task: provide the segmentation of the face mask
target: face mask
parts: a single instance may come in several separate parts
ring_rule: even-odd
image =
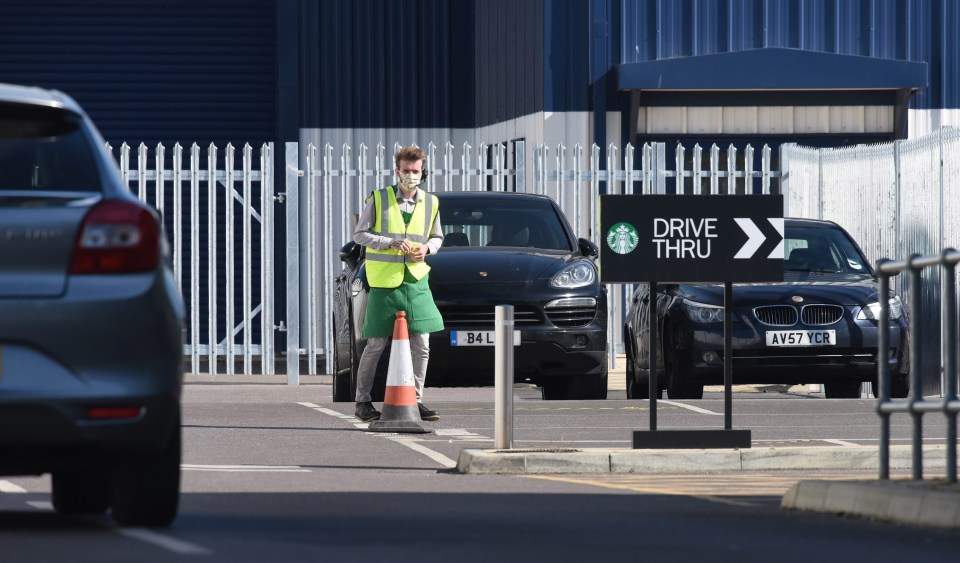
[[[418,173],[401,172],[400,175],[401,183],[405,189],[411,190],[417,187],[421,182],[421,178],[422,174]]]

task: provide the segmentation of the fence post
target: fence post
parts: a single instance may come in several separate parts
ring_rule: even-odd
[[[710,175],[710,195],[719,195],[719,147],[714,142],[710,149],[709,171]]]
[[[913,419],[912,436],[912,456],[913,464],[912,479],[921,481],[923,472],[922,457],[922,413],[912,407],[923,401],[922,384],[922,354],[919,346],[921,335],[922,283],[922,266],[916,265],[915,261],[920,258],[920,254],[912,254],[909,260],[910,287],[909,291],[910,315],[909,323],[910,355],[910,384],[909,399],[911,415]]]
[[[286,308],[287,322],[287,381],[289,385],[299,385],[300,318],[299,225],[299,147],[297,142],[286,142],[286,178],[285,182],[286,222],[286,268],[287,302]]]
[[[224,189],[224,196],[225,216],[223,228],[226,255],[225,264],[225,285],[224,289],[225,299],[225,356],[226,360],[225,369],[227,375],[234,375],[235,371],[235,278],[236,274],[235,261],[235,206],[234,191],[235,149],[229,142],[225,148],[224,159],[225,172]]]
[[[666,156],[665,143],[659,142],[653,144],[653,170],[654,174],[653,185],[653,193],[658,194],[666,194]]]
[[[525,141],[517,141],[515,144],[515,165],[516,191],[522,193],[526,193],[526,180],[525,157]]]
[[[266,143],[261,150],[261,214],[262,218],[260,239],[262,243],[261,250],[262,259],[261,276],[261,312],[262,366],[261,370],[264,375],[273,375],[275,371],[275,329],[274,324],[276,306],[274,286],[275,249],[273,244],[275,203],[274,172],[274,143]]]
[[[791,143],[785,143],[779,147],[780,155],[780,169],[781,173],[780,180],[779,193],[783,196],[784,204],[784,217],[800,216],[791,209],[790,194],[790,150],[797,144]],[[767,156],[770,150],[765,146],[764,157],[761,164],[763,168],[764,177],[763,181],[764,185],[764,193],[768,193],[769,186]]]
[[[200,373],[200,334],[200,299],[199,295],[200,281],[200,254],[199,247],[200,225],[199,204],[200,164],[200,148],[195,142],[190,148],[190,256],[190,318],[191,350],[192,360],[191,365],[192,373]]]
[[[889,365],[881,351],[889,349],[889,274],[883,271],[883,265],[889,260],[881,259],[877,263],[880,309],[878,324],[877,350],[878,377],[877,381],[879,389],[878,404],[878,414],[881,420],[879,448],[879,480],[889,480],[890,413],[882,408],[890,400],[890,380]]]
[[[208,215],[207,219],[208,229],[208,312],[208,370],[211,375],[216,375],[219,361],[217,323],[213,321],[218,318],[218,306],[219,294],[218,271],[217,218],[218,202],[217,191],[217,157],[218,151],[215,145],[211,141],[207,153],[207,177]]]
[[[951,248],[945,248],[942,253],[941,300],[943,326],[942,330],[943,352],[944,356],[943,365],[943,371],[945,382],[944,404],[946,417],[947,433],[946,475],[948,483],[957,483],[957,424],[956,413],[951,414],[948,407],[949,402],[957,400],[957,323],[956,264],[951,264],[948,257],[955,251]]]
[[[901,141],[895,141],[893,145],[894,169],[894,180],[895,208],[893,216],[898,218],[894,223],[894,236],[892,240],[897,247],[894,250],[894,255],[901,256],[915,250],[907,248],[900,242],[900,226],[902,189],[901,182],[901,172],[902,168],[901,155]]]

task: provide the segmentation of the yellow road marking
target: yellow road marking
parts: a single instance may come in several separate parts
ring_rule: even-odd
[[[737,475],[721,474],[709,475],[619,475],[582,477],[531,475],[526,477],[544,480],[630,491],[645,494],[651,494],[684,496],[733,506],[756,507],[760,504],[732,497],[755,496],[782,496],[794,483],[807,477],[793,475],[749,474]],[[818,474],[807,476],[814,479],[847,480],[863,479],[861,475]]]

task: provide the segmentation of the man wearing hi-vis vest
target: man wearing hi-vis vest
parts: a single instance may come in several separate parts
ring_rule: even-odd
[[[417,188],[424,178],[425,153],[413,146],[400,149],[395,155],[397,184],[375,191],[367,200],[354,233],[354,241],[366,248],[366,274],[370,289],[362,333],[367,343],[358,365],[355,416],[363,421],[379,420],[381,414],[373,407],[371,393],[379,358],[393,332],[396,311],[406,311],[419,411],[422,420],[433,421],[440,419],[438,413],[426,407],[422,402],[423,390],[429,356],[429,333],[444,330],[443,320],[434,302],[428,280],[430,267],[424,260],[427,254],[436,253],[442,245],[443,237],[438,211],[439,199]]]

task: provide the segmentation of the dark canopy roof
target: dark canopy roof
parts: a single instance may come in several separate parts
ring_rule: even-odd
[[[799,90],[877,89],[914,90],[927,87],[928,63],[780,48],[763,48],[751,50],[623,64],[617,66],[618,88],[622,90],[636,89],[649,90]]]

